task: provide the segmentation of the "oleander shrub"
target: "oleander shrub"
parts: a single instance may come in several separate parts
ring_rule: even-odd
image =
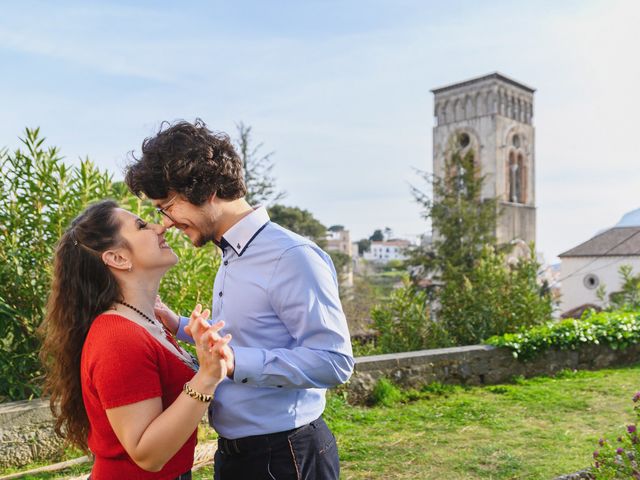
[[[515,357],[524,360],[530,360],[550,348],[565,349],[575,349],[582,344],[605,344],[616,350],[624,349],[633,344],[640,342],[640,312],[625,311],[599,312],[588,311],[579,319],[569,319],[554,323],[550,322],[545,325],[489,338],[485,343],[510,349]]]
[[[58,148],[46,146],[39,129],[26,129],[21,147],[15,151],[0,150],[0,344],[0,402],[27,398],[41,394],[42,370],[37,356],[40,344],[36,330],[42,321],[49,288],[53,253],[57,241],[72,219],[90,203],[106,198],[113,198],[145,219],[153,220],[155,213],[152,205],[131,195],[121,182],[114,182],[111,173],[99,169],[87,157],[74,166],[65,163]],[[168,231],[167,240],[181,259],[180,264],[169,272],[162,281],[160,292],[165,302],[180,312],[188,313],[196,302],[211,303],[213,277],[219,265],[219,258],[213,245],[195,250],[183,235],[176,231]]]

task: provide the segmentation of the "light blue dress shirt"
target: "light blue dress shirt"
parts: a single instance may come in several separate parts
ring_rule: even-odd
[[[212,321],[224,320],[226,324],[221,334],[231,333],[233,338],[230,344],[235,354],[234,380],[225,379],[218,387],[209,410],[210,424],[224,437],[231,439],[290,430],[306,424],[318,418],[324,410],[326,389],[346,382],[353,371],[354,361],[346,320],[339,300],[337,276],[330,256],[312,242],[270,221],[265,208],[260,206],[223,234],[223,261],[216,275],[213,292]],[[184,332],[186,318],[181,318],[178,339],[192,341]]]

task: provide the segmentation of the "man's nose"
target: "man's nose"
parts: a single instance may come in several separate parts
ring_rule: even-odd
[[[174,226],[175,226],[175,222],[171,219],[165,215],[163,215],[162,218],[162,223],[161,225],[163,229],[163,232]]]

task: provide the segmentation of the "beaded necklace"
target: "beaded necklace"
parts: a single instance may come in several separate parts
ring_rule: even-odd
[[[157,320],[150,317],[140,310],[134,306],[130,304],[123,301],[115,301],[118,303],[129,308],[137,313],[144,318],[156,328],[160,331],[159,332],[166,336],[170,332],[167,332],[166,328]]]

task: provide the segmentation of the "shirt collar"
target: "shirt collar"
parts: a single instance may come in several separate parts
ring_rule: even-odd
[[[221,248],[227,245],[234,250],[237,255],[240,257],[248,246],[270,220],[267,210],[264,206],[259,206],[235,224],[223,234],[220,244]]]

